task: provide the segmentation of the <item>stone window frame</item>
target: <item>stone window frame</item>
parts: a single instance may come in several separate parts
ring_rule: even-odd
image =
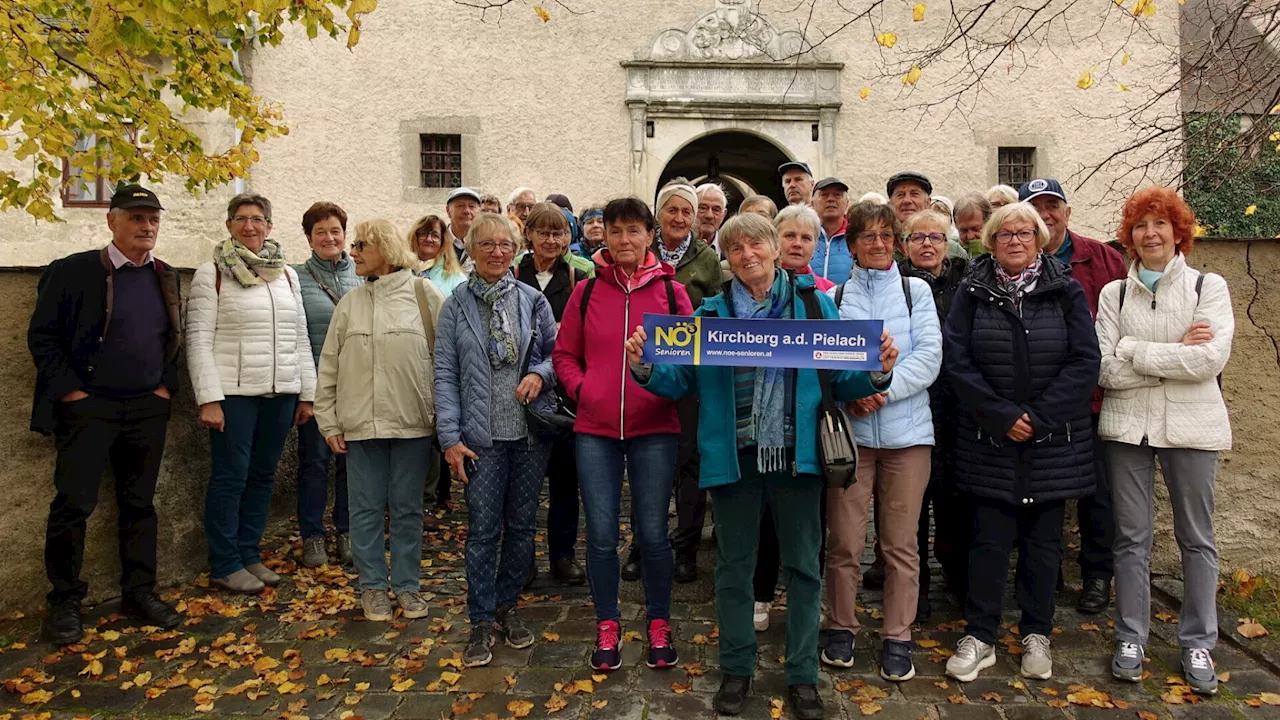
[[[1004,145],[997,148],[997,166],[996,171],[997,183],[1016,187],[1036,177],[1038,148],[1034,146],[1021,145],[1013,146]],[[1026,180],[1016,180],[1012,177],[1014,169],[1025,170]],[[1014,157],[1023,155],[1024,153],[1028,156],[1024,163],[1022,157]]]
[[[481,125],[479,117],[428,117],[402,121],[399,126],[402,166],[402,186],[401,199],[406,202],[427,205],[444,205],[451,188],[434,188],[422,187],[421,172],[421,135],[455,135],[461,138],[461,185],[474,188],[482,184],[479,172],[478,141]]]
[[[69,209],[84,208],[108,208],[114,192],[101,172],[108,161],[98,156],[95,160],[94,200],[73,199],[70,194],[74,184],[82,183],[74,175],[70,156],[62,158],[62,177],[59,194],[62,206]],[[74,152],[84,152],[96,143],[96,133],[85,136],[77,136]],[[137,146],[137,134],[129,128],[127,138]],[[127,118],[124,122],[129,126],[130,122]]]
[[[1048,135],[997,132],[975,132],[974,141],[980,151],[985,151],[984,175],[990,179],[991,185],[999,182],[1000,149],[1008,147],[1034,148],[1034,177],[1046,178],[1055,176],[1054,162],[1056,145],[1055,139]]]

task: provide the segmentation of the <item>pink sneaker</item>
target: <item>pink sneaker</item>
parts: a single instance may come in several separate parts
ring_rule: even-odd
[[[647,664],[649,668],[663,668],[675,666],[678,662],[678,655],[672,643],[672,631],[668,621],[664,619],[654,619],[649,623],[648,634],[649,646]]]
[[[591,668],[598,671],[610,671],[618,669],[621,665],[621,632],[619,622],[611,620],[598,622],[596,646],[590,661]]]

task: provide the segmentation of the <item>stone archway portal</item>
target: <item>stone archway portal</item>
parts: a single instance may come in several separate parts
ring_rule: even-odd
[[[772,143],[753,134],[729,130],[712,133],[687,144],[673,156],[662,171],[657,184],[659,188],[672,178],[682,176],[692,181],[703,182],[722,180],[721,184],[726,188],[730,214],[734,213],[743,198],[739,183],[751,191],[771,197],[780,208],[785,206],[776,170],[779,165],[790,159],[785,152]]]

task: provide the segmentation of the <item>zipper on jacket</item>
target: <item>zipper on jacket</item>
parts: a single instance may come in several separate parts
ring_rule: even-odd
[[[377,431],[377,392],[376,383],[378,362],[377,357],[377,339],[379,335],[377,305],[376,296],[377,284],[370,288],[371,323],[370,350],[371,364],[370,383],[372,402],[372,426],[374,439],[380,436]]]
[[[625,348],[625,341],[629,336],[627,330],[630,326],[629,316],[631,291],[630,286],[631,277],[628,277],[624,292],[624,343],[622,351],[622,369],[620,397],[620,415],[619,440],[625,440],[625,396],[627,375],[629,371],[629,361]]]
[[[272,348],[273,352],[272,369],[272,382],[271,380],[272,393],[276,393],[276,370],[278,363],[275,356],[278,349],[276,308],[274,300],[274,294],[269,283],[265,286],[269,296],[272,312]],[[287,268],[285,271],[287,277]]]

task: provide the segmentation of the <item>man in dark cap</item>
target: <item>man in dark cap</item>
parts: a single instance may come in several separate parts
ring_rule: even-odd
[[[103,470],[110,461],[115,479],[121,571],[122,611],[147,625],[173,629],[183,618],[156,595],[157,518],[153,502],[172,397],[178,386],[177,356],[181,343],[179,275],[171,267],[152,256],[164,210],[154,193],[136,184],[116,189],[106,219],[113,239],[105,248],[78,253],[53,262],[39,280],[37,301],[28,332],[29,347],[37,369],[31,428],[56,437],[55,489],[46,532],[45,565],[53,589],[47,596],[49,611],[45,629],[47,639],[63,645],[79,642],[83,634],[81,604],[88,586],[79,579],[84,552],[86,521],[96,506]]]
[[[931,183],[925,174],[912,171],[904,171],[891,176],[887,182],[886,193],[899,223],[903,223],[912,215],[929,207],[933,188]]]
[[[806,163],[797,161],[789,161],[779,166],[778,170],[784,194],[787,200],[788,204],[811,203],[814,186],[813,174]]]
[[[846,241],[847,215],[850,205],[847,185],[836,177],[827,177],[815,184],[814,208],[821,219],[820,233],[811,263],[812,273],[837,284],[845,283],[850,276],[853,259]]]

